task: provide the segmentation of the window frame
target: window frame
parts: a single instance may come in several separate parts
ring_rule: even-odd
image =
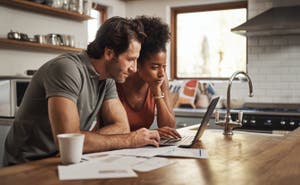
[[[248,5],[247,1],[239,1],[235,2],[222,3],[212,4],[208,4],[192,6],[174,7],[171,8],[171,23],[170,21],[171,33],[172,37],[171,38],[171,48],[170,77],[172,79],[191,79],[191,77],[178,77],[177,74],[177,45],[176,41],[177,39],[177,15],[181,13],[189,13],[203,11],[224,10],[242,8],[246,8],[248,11]],[[228,80],[228,78],[205,78],[195,77],[192,79],[213,80]],[[246,50],[246,72],[248,71],[247,67],[248,61],[247,48]],[[248,12],[247,10],[246,16],[248,19]],[[246,48],[247,46],[247,37],[246,39]]]
[[[92,4],[92,9],[94,9],[100,12],[101,17],[100,21],[102,21],[99,23],[102,23],[106,21],[107,19],[107,7],[103,5],[98,4],[94,2]]]
[[[92,20],[93,22],[95,19],[95,22],[101,26],[107,19],[107,7],[103,5],[95,3],[96,2],[93,2],[91,7],[91,11],[94,11],[99,12],[99,19],[97,15],[97,17],[93,17],[94,20]],[[90,31],[91,31],[89,26],[90,22],[88,22],[87,25],[87,42],[88,44],[94,40],[97,33],[97,30],[95,30],[95,36],[94,33],[92,35],[93,37],[90,36]],[[99,29],[99,28],[100,27],[96,28]],[[90,20],[88,20],[90,21],[92,21]]]

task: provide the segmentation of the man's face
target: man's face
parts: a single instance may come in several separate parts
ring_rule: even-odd
[[[116,82],[120,83],[124,83],[126,79],[131,73],[135,73],[137,69],[137,60],[139,56],[141,45],[138,41],[132,39],[127,50],[119,55],[118,57],[113,57],[108,67],[107,71],[109,71],[110,77],[114,79]]]

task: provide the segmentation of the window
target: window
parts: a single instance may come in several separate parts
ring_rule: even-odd
[[[93,17],[93,19],[89,20],[88,23],[88,43],[89,43],[95,39],[96,33],[100,26],[107,18],[107,8],[104,6],[97,4],[93,3],[91,11],[91,17]]]
[[[247,2],[233,2],[231,3],[216,4],[210,5],[205,5],[194,7],[177,7],[171,9],[171,30],[172,34],[171,61],[171,72],[172,78],[188,78],[211,79],[228,79],[235,71],[239,70],[246,71],[246,39],[245,37],[231,32],[231,29],[245,22],[247,15]]]

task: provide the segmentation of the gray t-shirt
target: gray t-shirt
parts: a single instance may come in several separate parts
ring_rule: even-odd
[[[54,142],[48,114],[48,108],[47,101],[49,97],[56,96],[65,97],[75,102],[77,106],[80,119],[80,130],[89,130],[103,102],[109,99],[118,98],[114,80],[113,79],[99,80],[99,75],[91,64],[87,54],[84,52],[77,54],[64,54],[46,63],[37,71],[28,87],[11,129],[8,134],[5,144],[4,165],[10,165],[52,156],[57,154],[58,150]]]

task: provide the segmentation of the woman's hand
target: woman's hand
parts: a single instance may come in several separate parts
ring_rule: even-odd
[[[176,130],[176,129],[169,127],[165,126],[165,127],[158,128],[157,131],[158,131],[161,138],[169,139],[170,138],[181,138],[181,136]]]
[[[150,83],[148,83],[149,85],[150,90],[153,96],[159,96],[163,95],[162,88],[164,81],[165,80],[160,80],[162,81],[157,81]]]

